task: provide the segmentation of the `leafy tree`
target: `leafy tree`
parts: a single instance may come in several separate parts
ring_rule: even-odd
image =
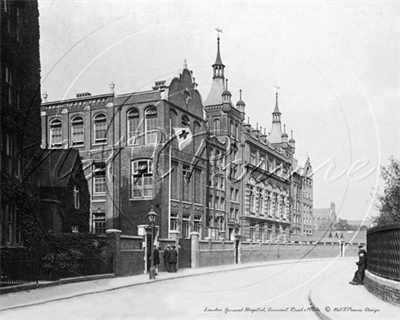
[[[374,222],[378,225],[400,223],[400,161],[391,156],[390,160],[390,164],[386,167],[381,167],[381,176],[383,180],[385,185],[383,194],[378,194],[376,197],[377,202],[375,203],[380,213],[379,216],[375,217]]]
[[[347,222],[349,221],[344,219],[339,219],[339,221],[334,225],[333,230],[340,231],[353,231],[358,230],[358,227],[356,226],[351,225]]]

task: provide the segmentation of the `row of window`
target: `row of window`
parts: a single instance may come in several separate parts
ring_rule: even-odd
[[[209,207],[210,209],[214,209],[224,211],[225,209],[225,198],[223,197],[215,197],[215,201],[213,201],[213,196],[209,196]]]
[[[153,183],[152,160],[138,160],[131,163],[131,199],[148,198],[153,198]],[[100,163],[94,163],[92,169],[93,191],[93,195],[103,195],[107,192],[106,177],[106,164],[102,162]]]
[[[180,224],[179,218],[177,213],[171,213],[170,226],[170,230],[175,231],[179,231],[183,238],[189,238],[191,232],[196,232],[200,233],[201,232],[202,224],[202,220],[201,216],[197,215],[194,216],[194,218],[193,223],[190,219],[190,215],[183,215],[182,217],[182,221]]]
[[[258,230],[258,235],[257,232],[257,227],[254,225],[250,225],[249,234],[249,239],[253,241],[263,241],[261,242],[268,241],[272,241],[280,239],[285,240],[286,238],[286,232],[284,231],[281,232],[278,228],[274,230],[270,228],[267,229],[263,227],[259,227]]]
[[[265,215],[273,216],[277,218],[281,217],[285,219],[287,218],[287,214],[289,211],[289,204],[286,197],[270,192],[266,191],[262,192],[261,188],[256,193],[253,187],[249,187],[249,212],[254,214]]]
[[[145,110],[145,116],[144,121],[139,118],[139,111],[136,109],[129,110],[127,114],[127,132],[126,136],[128,145],[137,145],[142,132],[144,132],[144,144],[154,144],[157,140],[157,127],[158,129],[157,110],[155,107],[150,107]],[[107,144],[107,137],[108,127],[106,114],[102,113],[97,113],[93,118],[93,138],[94,144]],[[72,145],[78,147],[84,146],[85,129],[83,116],[77,115],[70,120],[71,134],[70,138]],[[55,118],[50,121],[50,145],[53,147],[60,147],[63,143],[63,124],[60,118]]]

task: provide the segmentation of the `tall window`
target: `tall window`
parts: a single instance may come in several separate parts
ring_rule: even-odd
[[[170,226],[170,230],[178,230],[178,214],[176,213],[171,213]]]
[[[94,139],[95,143],[100,143],[102,144],[107,142],[107,136],[106,138],[107,130],[107,119],[105,114],[100,113],[100,114],[95,115],[94,120]]]
[[[250,162],[252,165],[256,165],[256,151],[252,150],[251,149],[250,156]]]
[[[239,139],[239,127],[237,123],[236,122],[235,129],[235,135],[236,139]]]
[[[83,118],[80,116],[76,116],[71,120],[72,144],[74,146],[83,146],[84,142],[84,125]]]
[[[79,191],[77,187],[75,185],[74,188],[73,195],[74,201],[74,205],[75,209],[79,209],[80,207],[80,202]]]
[[[157,140],[157,131],[156,133],[157,125],[157,109],[154,107],[150,107],[145,110],[145,115],[146,123],[145,121],[146,129],[145,127],[146,135],[146,144],[155,144]]]
[[[127,114],[127,135],[128,139],[127,144],[130,145],[136,145],[138,144],[138,140],[137,138],[139,134],[139,123],[140,125],[139,116],[139,112],[135,107],[134,109],[130,109]]]
[[[93,233],[96,234],[105,234],[106,232],[106,219],[104,211],[103,213],[93,213]]]
[[[53,119],[50,123],[50,143],[51,147],[60,147],[62,144],[62,123],[60,119],[56,118],[57,119]]]
[[[183,164],[182,169],[182,178],[183,196],[183,201],[190,201],[190,184],[192,180],[190,178],[190,165]]]
[[[106,177],[105,173],[106,169],[106,164],[104,163],[95,163],[93,166],[93,193],[96,194],[104,194],[106,191]]]
[[[151,160],[140,160],[132,162],[132,199],[143,198],[153,198],[153,181],[152,164]]]
[[[220,121],[219,119],[215,119],[213,123],[213,133],[216,135],[220,133]]]
[[[259,199],[258,197],[259,203],[259,213],[260,215],[264,215],[264,203],[263,194],[261,190],[259,192]]]
[[[250,187],[249,198],[249,210],[250,212],[254,212],[254,196],[255,198],[253,188],[254,187]]]
[[[200,233],[201,231],[201,224],[202,226],[201,218],[202,220],[201,216],[195,216],[194,219],[194,232],[196,232]]]
[[[3,158],[4,164],[3,168],[5,173],[12,174],[13,162],[13,156],[12,158],[13,152],[13,139],[11,135],[7,135],[7,133],[4,137],[4,148],[5,152],[4,153],[5,157]]]
[[[11,33],[11,12],[10,1],[8,0],[4,0],[4,5],[5,17],[6,29],[8,33]]]
[[[230,130],[231,136],[235,137],[235,130],[234,123],[231,119],[230,124]]]
[[[7,85],[6,93],[8,97],[8,103],[11,105],[13,102],[13,93],[12,95],[13,87],[13,78],[12,69],[8,67],[6,67],[5,70],[5,77],[6,87]]]
[[[190,234],[190,216],[186,215],[184,215],[182,219],[182,237],[185,238],[189,238]]]

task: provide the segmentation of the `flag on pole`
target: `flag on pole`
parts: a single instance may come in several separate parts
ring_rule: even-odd
[[[193,136],[190,129],[188,128],[174,128],[175,133],[178,143],[179,150],[181,151],[192,142],[193,138]]]

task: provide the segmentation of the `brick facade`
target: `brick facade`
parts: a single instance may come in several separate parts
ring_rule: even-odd
[[[36,203],[39,198],[35,168],[37,164],[34,159],[40,158],[40,76],[38,3],[34,0],[22,0],[20,1],[1,1],[0,9],[1,19],[1,73],[0,132],[0,184],[1,188],[0,197],[0,229],[1,247],[14,247],[22,246],[24,242],[22,218],[24,209],[21,203],[23,198]],[[32,202],[30,210],[26,214],[30,216],[38,214],[38,209]]]
[[[76,98],[62,101],[46,102],[42,104],[42,147],[67,148],[72,146],[79,149],[91,193],[91,230],[97,233],[104,230],[97,227],[102,219],[107,228],[121,229],[125,235],[138,235],[140,227],[148,224],[147,213],[153,208],[158,214],[159,237],[168,238],[172,231],[178,230],[181,237],[188,238],[191,231],[200,232],[200,238],[233,239],[237,228],[246,239],[283,241],[290,236],[292,195],[290,174],[293,170],[294,138],[288,140],[283,133],[280,141],[271,143],[264,132],[245,123],[245,104],[241,99],[235,106],[231,101],[231,96],[224,79],[224,67],[220,56],[218,43],[218,58],[213,67],[213,84],[209,97],[203,102],[191,72],[186,65],[180,75],[168,81],[156,81],[152,90],[127,94],[116,95],[112,83],[110,93],[93,96],[88,93],[78,94]],[[169,137],[174,136],[176,128],[189,128],[193,136],[193,141],[181,151],[177,139],[169,142]],[[280,126],[280,117],[274,117],[274,126]],[[140,167],[143,172],[139,173],[134,170]]]

